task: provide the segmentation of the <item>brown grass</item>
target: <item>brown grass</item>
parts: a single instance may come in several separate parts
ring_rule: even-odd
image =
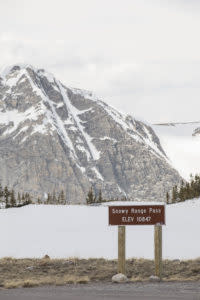
[[[113,275],[117,273],[117,260],[93,259],[80,259],[76,258],[60,259],[52,259],[46,256],[42,259],[16,259],[11,257],[7,257],[0,259],[0,287],[6,288],[31,287],[45,285],[54,285],[81,284],[91,282],[110,282]],[[195,260],[185,260],[181,261],[177,260],[172,261],[168,260],[163,260],[163,281],[200,281],[200,258]],[[126,265],[127,275],[131,282],[141,282],[149,280],[149,277],[154,274],[154,263],[152,260],[140,259],[128,259]]]
[[[89,280],[88,276],[80,276],[82,277],[76,276],[72,276],[66,275],[68,276],[59,277],[40,277],[36,279],[30,279],[24,280],[26,279],[16,280],[9,280],[4,282],[3,287],[7,289],[22,287],[27,288],[45,285],[51,285],[60,286],[68,284],[85,284],[89,282]]]
[[[130,278],[130,282],[144,282],[149,280],[146,278],[140,277],[142,276],[136,276],[138,277],[134,277]]]

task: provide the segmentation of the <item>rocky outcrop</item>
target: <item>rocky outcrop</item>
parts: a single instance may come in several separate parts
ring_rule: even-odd
[[[68,202],[77,203],[85,202],[86,194],[92,185],[96,193],[101,189],[104,197],[109,198],[126,196],[128,199],[137,200],[164,201],[166,191],[180,182],[180,176],[170,165],[164,151],[161,146],[158,138],[150,126],[140,121],[135,120],[132,116],[123,115],[96,97],[90,92],[66,87],[52,75],[40,69],[36,69],[28,65],[11,67],[4,71],[0,78],[0,181],[4,185],[12,186],[17,190],[24,190],[36,197],[41,196],[48,192],[58,191],[64,189]]]

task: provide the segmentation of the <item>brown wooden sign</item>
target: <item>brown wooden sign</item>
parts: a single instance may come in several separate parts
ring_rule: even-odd
[[[165,224],[165,206],[163,205],[137,205],[135,206],[109,206],[109,225],[154,225],[158,224],[163,225]]]

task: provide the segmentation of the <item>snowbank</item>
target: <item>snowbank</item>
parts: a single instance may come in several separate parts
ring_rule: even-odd
[[[117,227],[113,226],[108,226],[108,207],[104,206],[89,207],[85,206],[63,206],[32,205],[15,209],[0,209],[1,244],[0,251],[0,257],[9,256],[18,257],[41,257],[47,254],[51,257],[73,257],[75,256],[85,258],[94,257],[117,258]],[[176,258],[185,259],[200,257],[200,241],[199,236],[200,220],[199,216],[200,208],[200,198],[182,203],[171,205],[166,207],[166,221],[167,225],[163,227],[163,254],[164,258]],[[127,257],[136,257],[153,258],[153,226],[127,226]]]

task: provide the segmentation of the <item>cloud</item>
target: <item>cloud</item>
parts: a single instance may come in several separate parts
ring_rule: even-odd
[[[92,90],[102,97],[109,103],[121,110],[145,118],[151,122],[157,122],[177,120],[181,122],[198,118],[200,90],[199,88],[200,42],[198,38],[200,23],[199,12],[195,7],[199,4],[195,1],[168,1],[126,0],[126,6],[122,0],[84,0],[63,0],[55,1],[23,0],[13,1],[9,0],[0,2],[0,17],[3,25],[0,29],[0,39],[1,67],[19,62],[26,62],[46,69],[53,73],[67,85]]]

